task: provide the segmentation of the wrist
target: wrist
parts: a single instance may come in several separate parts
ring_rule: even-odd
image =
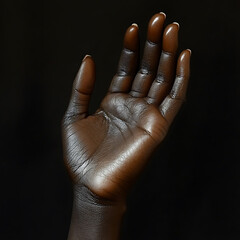
[[[100,198],[91,192],[87,187],[83,186],[74,186],[74,193],[73,206],[72,217],[68,240],[87,239],[103,239],[110,240],[118,239],[122,220],[126,207],[125,201],[115,202]]]
[[[93,192],[87,187],[84,185],[75,184],[73,187],[73,193],[74,201],[80,204],[86,204],[96,206],[107,207],[111,207],[122,208],[125,212],[126,206],[126,201],[125,197],[119,198],[121,197],[115,198],[106,198],[101,196],[101,197]]]

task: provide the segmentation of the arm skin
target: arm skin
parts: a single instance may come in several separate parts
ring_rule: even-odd
[[[124,39],[123,47],[117,72],[113,79],[108,91],[95,114],[88,116],[88,107],[95,80],[95,65],[92,57],[87,55],[83,60],[73,84],[72,94],[68,108],[63,119],[63,136],[64,158],[67,168],[73,182],[74,190],[74,197],[72,217],[68,240],[89,239],[93,240],[97,239],[112,240],[118,239],[122,218],[126,208],[126,198],[129,190],[149,159],[151,154],[164,139],[173,120],[185,99],[190,70],[190,50],[185,50],[177,57],[179,24],[175,23],[170,24],[164,30],[165,13],[158,13],[153,16],[149,23],[143,59],[138,67],[139,47],[138,25],[134,24],[127,29]]]

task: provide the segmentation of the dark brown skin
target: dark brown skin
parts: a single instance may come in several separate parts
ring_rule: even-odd
[[[117,72],[113,79],[108,91],[99,108],[94,115],[88,115],[88,107],[95,80],[95,65],[91,56],[85,57],[73,84],[73,89],[71,99],[63,120],[63,135],[64,159],[74,185],[74,196],[73,213],[68,240],[87,239],[98,239],[111,240],[118,239],[122,217],[126,208],[126,200],[127,194],[132,185],[145,166],[152,153],[165,137],[174,118],[185,99],[190,70],[190,62],[191,50],[184,50],[177,58],[179,24],[175,23],[170,24],[164,29],[165,14],[159,13],[153,16],[149,23],[143,58],[140,67],[138,67],[139,45],[138,27],[135,23],[127,29],[124,39],[124,44]]]

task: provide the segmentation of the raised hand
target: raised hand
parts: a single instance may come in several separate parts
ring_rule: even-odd
[[[113,79],[108,91],[99,108],[94,115],[88,115],[88,107],[95,80],[95,65],[91,56],[86,56],[83,61],[73,84],[72,96],[63,120],[63,133],[64,155],[66,165],[74,183],[75,190],[80,192],[85,188],[91,196],[101,201],[117,204],[125,202],[127,193],[132,184],[145,165],[154,149],[162,142],[174,118],[185,99],[190,69],[190,50],[185,50],[177,57],[179,24],[175,23],[170,24],[163,30],[165,18],[164,12],[153,15],[149,23],[146,42],[143,57],[140,66],[138,66],[139,48],[138,26],[134,24],[127,29],[124,39],[124,44],[117,72]]]

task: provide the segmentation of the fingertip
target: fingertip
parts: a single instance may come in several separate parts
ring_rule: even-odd
[[[185,62],[190,60],[191,54],[191,50],[189,49],[185,49],[187,50],[182,51],[179,57],[179,61],[181,62]]]
[[[124,48],[128,49],[132,51],[137,51],[139,46],[138,47],[139,43],[139,39],[138,32],[139,29],[137,24],[135,23],[133,23],[126,31],[124,39]]]
[[[164,35],[168,35],[166,36],[173,34],[173,33],[177,33],[180,27],[180,25],[176,22],[174,22],[168,25],[167,26],[164,31]]]
[[[178,28],[179,29],[180,28],[180,24],[177,22],[173,22],[172,24],[176,25]]]
[[[186,49],[189,53],[191,57],[192,53],[191,49]]]
[[[82,61],[83,63],[87,58],[91,58],[91,55],[87,55],[89,54],[85,55],[85,56]]]
[[[187,50],[182,51],[178,59],[177,71],[177,75],[185,76],[189,76],[190,68],[190,64],[191,50],[189,49],[185,49]]]
[[[93,86],[95,79],[95,63],[91,55],[85,55],[85,56],[82,61],[82,63],[77,74],[74,85],[75,85],[75,89],[81,90],[87,94],[89,94],[92,92]]]
[[[94,71],[95,66],[95,63],[93,57],[90,55],[85,55],[85,56],[82,61],[82,67],[80,68],[85,67],[83,68],[88,68],[90,72],[90,68],[92,72],[92,68]]]
[[[165,28],[163,36],[163,50],[166,52],[175,53],[177,49],[178,45],[178,38],[179,24],[175,22],[171,24],[170,24]]]
[[[159,14],[162,14],[165,18],[166,20],[166,14],[163,12],[159,12]]]
[[[136,23],[134,23],[130,26],[134,26],[138,28],[138,24]]]
[[[161,40],[162,33],[163,27],[164,22],[166,18],[166,14],[162,12],[153,15],[149,22],[148,27],[147,39],[152,42],[157,43]]]

